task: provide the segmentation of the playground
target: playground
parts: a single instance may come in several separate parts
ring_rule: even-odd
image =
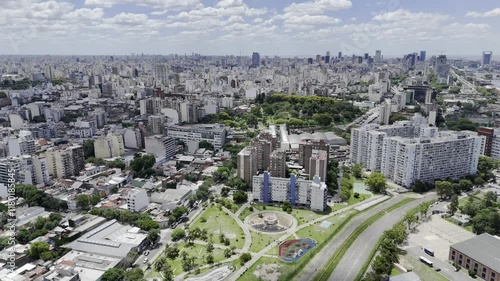
[[[308,238],[303,238],[305,239],[300,239],[288,240],[279,245],[279,258],[286,262],[296,262],[308,252],[314,248],[318,244],[315,240]]]

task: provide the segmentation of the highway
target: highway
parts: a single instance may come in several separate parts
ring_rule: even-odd
[[[404,197],[401,195],[395,195],[394,197],[376,206],[371,209],[360,214],[353,218],[325,247],[312,258],[294,280],[308,281],[322,269],[326,266],[330,256],[334,254],[347,239],[358,226],[374,214],[384,210],[401,201]]]
[[[436,194],[431,194],[411,202],[387,214],[370,226],[358,237],[348,250],[339,263],[328,280],[341,281],[353,281],[360,270],[379,239],[385,230],[389,229],[404,217],[406,212],[422,203],[422,202],[437,198]],[[365,215],[368,217],[378,212],[380,210],[374,210]],[[400,195],[395,195],[399,198],[403,197]]]

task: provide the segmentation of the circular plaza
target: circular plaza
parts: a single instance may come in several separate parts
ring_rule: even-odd
[[[263,211],[255,213],[249,216],[245,219],[245,224],[250,225],[250,229],[259,232],[272,234],[276,234],[284,232],[291,228],[296,226],[297,222],[295,218],[287,213],[276,211]]]

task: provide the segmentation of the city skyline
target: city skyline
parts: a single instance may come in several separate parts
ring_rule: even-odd
[[[198,53],[212,55],[249,55],[257,51],[263,56],[310,56],[330,51],[334,54],[341,50],[344,54],[362,54],[367,52],[373,56],[376,50],[381,50],[383,56],[399,56],[413,51],[426,50],[428,55],[444,53],[449,56],[471,56],[480,58],[483,51],[492,51],[499,54],[500,8],[492,1],[477,3],[466,1],[456,1],[452,10],[447,3],[426,1],[372,1],[326,0],[294,1],[232,0],[211,1],[193,0],[184,1],[158,0],[143,1],[139,6],[130,0],[78,0],[74,1],[50,0],[27,0],[19,1],[7,0],[0,14],[0,29],[5,36],[0,42],[1,54],[58,55],[124,55],[134,53],[159,54],[185,54]]]

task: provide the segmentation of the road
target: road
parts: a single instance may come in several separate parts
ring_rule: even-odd
[[[368,227],[354,242],[340,261],[328,280],[342,281],[354,281],[356,276],[361,269],[367,258],[370,254],[377,242],[385,230],[389,229],[404,217],[406,212],[422,203],[422,202],[437,198],[436,194],[429,194],[429,195],[411,202],[385,215],[373,224]],[[367,213],[366,216],[368,217],[380,211],[381,210],[374,210]],[[396,198],[402,199],[402,195],[397,195]],[[381,204],[387,207],[391,205]]]
[[[374,207],[367,212],[364,212],[354,217],[329,243],[309,261],[307,266],[302,270],[294,280],[308,281],[321,269],[325,267],[330,256],[334,254],[347,239],[358,226],[374,214],[384,210],[401,201],[404,197],[401,195],[396,195],[390,199]]]

